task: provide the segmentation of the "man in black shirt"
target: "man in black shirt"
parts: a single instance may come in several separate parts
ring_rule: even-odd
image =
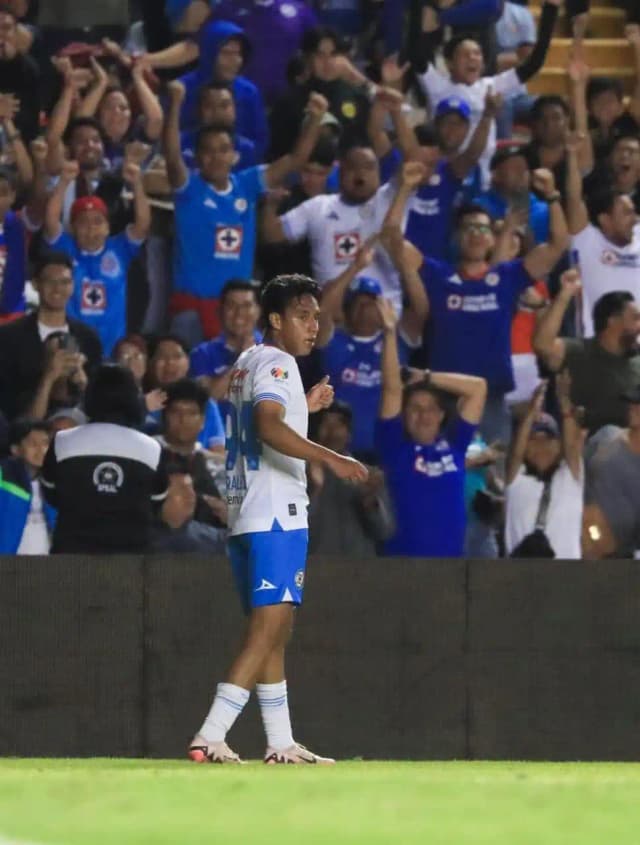
[[[135,429],[142,421],[138,389],[131,371],[119,365],[101,365],[87,389],[85,407],[91,423],[57,433],[45,459],[42,476],[42,483],[46,499],[59,511],[53,538],[52,553],[139,553],[148,549],[154,508],[162,506],[167,498],[168,478],[160,444]]]

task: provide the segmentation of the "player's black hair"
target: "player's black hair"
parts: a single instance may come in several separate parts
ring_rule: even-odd
[[[602,184],[585,198],[590,221],[595,226],[599,226],[599,216],[602,214],[610,214],[618,197],[627,196],[624,192]]]
[[[195,142],[196,153],[199,150],[205,137],[214,134],[226,134],[229,138],[232,144],[234,140],[233,136],[233,132],[229,127],[219,123],[210,123],[203,126],[197,131]]]
[[[456,211],[454,219],[454,228],[455,230],[459,229],[464,219],[472,215],[482,214],[489,218],[491,224],[493,222],[493,218],[490,212],[483,206],[479,203],[475,202],[470,202],[462,204]]]
[[[474,41],[482,50],[482,46],[474,35],[469,33],[462,33],[455,36],[445,43],[443,50],[443,55],[446,61],[452,60],[458,47],[465,41]]]
[[[87,116],[85,117],[79,117],[71,119],[64,133],[63,138],[64,144],[68,146],[71,142],[73,136],[77,129],[87,127],[95,129],[104,143],[104,134],[101,126],[97,119],[93,117]]]
[[[531,122],[535,122],[542,118],[544,109],[548,107],[560,107],[566,116],[570,117],[571,112],[568,104],[564,98],[558,95],[544,95],[537,98],[530,110],[529,116]]]
[[[328,26],[317,26],[308,30],[303,37],[301,45],[301,51],[305,56],[309,56],[317,51],[322,41],[326,39],[332,41],[338,54],[346,52],[346,44],[343,38],[338,31]]]
[[[18,178],[16,172],[11,168],[7,166],[3,165],[0,168],[0,181],[4,181],[8,183],[9,186],[12,191],[17,191],[18,185]]]
[[[414,133],[418,144],[422,147],[438,147],[439,145],[437,131],[433,125],[425,123],[419,125],[414,128]]]
[[[183,351],[187,355],[189,355],[190,348],[179,335],[172,333],[165,333],[154,338],[150,346],[150,357],[153,358],[157,352],[160,346],[164,342],[171,342],[177,344]]]
[[[632,294],[626,291],[613,291],[604,295],[597,300],[593,308],[592,314],[595,336],[599,335],[607,328],[608,322],[611,317],[618,317],[623,313],[629,303],[633,302],[634,298]]]
[[[201,414],[205,413],[209,397],[207,390],[195,380],[188,378],[183,378],[173,383],[166,388],[167,397],[164,412],[175,402],[184,401],[196,403]]]
[[[261,298],[262,322],[265,327],[269,327],[269,316],[273,313],[283,315],[291,303],[306,295],[314,296],[318,301],[320,297],[320,287],[315,281],[306,275],[298,274],[278,275],[266,284],[262,292]]]
[[[607,77],[592,77],[587,84],[586,95],[587,104],[590,105],[593,99],[603,93],[612,92],[621,103],[624,97],[624,89],[621,81],[615,78]]]
[[[8,446],[19,446],[25,438],[29,436],[34,431],[40,431],[50,435],[51,433],[51,428],[50,424],[43,420],[38,420],[27,417],[21,417],[13,421],[9,427],[8,436]]]
[[[249,280],[239,278],[235,278],[226,282],[221,291],[220,296],[220,304],[223,305],[227,295],[235,291],[246,292],[251,292],[258,303],[259,301],[259,283]]]
[[[84,408],[87,415],[92,422],[100,422],[111,423],[134,428],[139,427],[142,423],[143,417],[142,404],[139,391],[132,373],[129,369],[117,364],[107,363],[99,366],[89,383],[85,395]]]
[[[52,251],[45,251],[39,254],[37,260],[34,265],[32,274],[35,279],[39,278],[47,267],[52,265],[63,266],[70,270],[73,270],[73,263],[71,258],[66,252],[50,250]]]

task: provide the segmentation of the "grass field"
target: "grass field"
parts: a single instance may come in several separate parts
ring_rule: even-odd
[[[0,760],[0,845],[198,845],[206,843],[274,843],[304,845],[363,843],[370,845],[458,845],[574,845],[628,845],[640,843],[640,764],[549,764],[464,762],[436,763],[347,762],[332,768],[265,767],[257,762],[244,767],[198,766],[177,761],[109,760],[4,760]]]

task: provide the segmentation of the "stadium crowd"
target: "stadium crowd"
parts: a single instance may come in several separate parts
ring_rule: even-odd
[[[226,542],[225,402],[237,357],[261,339],[260,288],[277,274],[309,274],[322,288],[316,348],[298,363],[306,390],[329,377],[336,401],[312,418],[312,439],[342,454],[352,454],[372,468],[364,485],[343,481],[322,465],[308,466],[310,550],[319,554],[458,557],[634,557],[640,535],[640,13],[628,3],[625,33],[636,61],[632,95],[586,62],[587,3],[542,0],[538,21],[525,4],[501,0],[172,0],[93,2],[89,21],[68,3],[4,0],[0,13],[0,554],[44,554],[71,548],[51,543],[56,514],[50,476],[65,457],[51,445],[57,433],[100,419],[92,379],[105,361],[129,370],[136,397],[128,422],[158,441],[171,505],[155,512],[149,538],[114,526],[77,549],[181,551],[222,552]],[[573,43],[566,58],[567,95],[532,96],[526,85],[543,67],[560,12],[567,15]],[[122,482],[107,469],[93,484],[106,490]]]

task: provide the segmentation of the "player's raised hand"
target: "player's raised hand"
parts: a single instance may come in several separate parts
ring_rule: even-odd
[[[384,86],[399,86],[402,82],[406,73],[410,67],[410,63],[406,61],[403,65],[399,65],[397,53],[386,57],[381,66],[381,79]]]
[[[503,99],[502,95],[498,93],[494,93],[492,87],[489,87],[486,93],[484,103],[484,116],[494,120],[499,114],[503,104]]]
[[[78,177],[80,170],[78,162],[75,160],[66,160],[63,165],[60,177],[61,181],[67,183],[71,183]]]
[[[186,93],[186,89],[184,85],[181,81],[176,79],[171,81],[167,86],[167,89],[172,105],[181,105],[185,99]]]
[[[398,320],[397,314],[393,305],[390,301],[379,295],[376,299],[376,304],[381,318],[383,330],[386,333],[395,332]]]
[[[402,185],[412,190],[418,187],[425,177],[427,172],[425,166],[420,162],[414,161],[403,164],[401,174]]]
[[[337,477],[348,481],[361,483],[367,480],[369,473],[368,468],[353,458],[332,452],[326,460],[327,465],[334,473]]]
[[[541,194],[545,198],[550,197],[556,190],[554,173],[550,169],[544,168],[538,168],[532,172],[532,187]]]
[[[12,120],[18,112],[20,108],[20,101],[11,93],[0,93],[0,120]]]
[[[329,108],[328,100],[321,94],[317,92],[312,92],[309,97],[306,107],[307,114],[319,122],[327,112]]]
[[[34,164],[40,169],[44,168],[48,152],[48,145],[46,139],[40,136],[31,141],[29,147],[31,156]]]
[[[333,386],[329,384],[329,376],[325,376],[320,382],[315,385],[311,389],[306,395],[308,409],[311,414],[330,407],[334,399],[334,390]]]
[[[542,380],[535,389],[530,400],[529,407],[529,412],[535,417],[542,413],[548,385],[548,380]]]
[[[589,65],[583,58],[580,51],[575,51],[571,54],[568,69],[570,81],[577,85],[585,85],[588,81],[590,76],[591,70]]]
[[[374,260],[375,250],[374,246],[379,237],[378,232],[368,238],[358,249],[353,260],[353,265],[356,273],[359,273],[366,269]]]
[[[573,155],[577,155],[581,150],[585,140],[585,134],[582,132],[572,131],[568,133],[565,143],[565,147],[568,154]]]
[[[122,170],[122,175],[125,182],[131,185],[133,185],[141,179],[141,170],[140,165],[130,160],[125,160]]]
[[[625,36],[630,44],[636,49],[640,49],[640,24],[636,23],[628,23],[625,28]]]
[[[154,412],[162,410],[165,406],[167,399],[167,395],[165,391],[159,388],[156,388],[145,394],[144,398],[145,406],[148,412]]]
[[[571,268],[563,273],[560,280],[561,284],[561,293],[568,299],[574,298],[581,289],[581,281],[579,271],[575,268]]]
[[[430,6],[424,6],[422,12],[422,30],[426,33],[431,33],[436,31],[440,28],[439,17],[437,12]]]

